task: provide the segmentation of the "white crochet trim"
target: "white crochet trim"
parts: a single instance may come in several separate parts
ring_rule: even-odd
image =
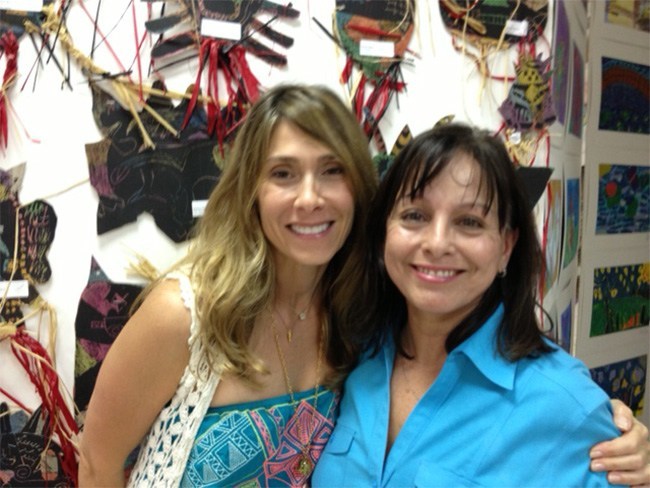
[[[214,371],[208,364],[199,335],[199,329],[196,317],[194,293],[189,279],[186,275],[176,272],[168,275],[169,278],[178,280],[183,301],[191,314],[190,336],[188,343],[190,350],[190,359],[172,399],[163,409],[152,425],[150,432],[143,440],[137,460],[129,478],[127,487],[177,487],[182,477],[196,434],[213,396],[221,374]]]

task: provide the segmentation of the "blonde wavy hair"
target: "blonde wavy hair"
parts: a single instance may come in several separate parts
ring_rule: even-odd
[[[274,130],[280,120],[289,122],[332,150],[342,162],[355,199],[354,223],[350,235],[326,268],[319,287],[324,308],[323,319],[327,329],[326,358],[335,371],[326,381],[331,386],[338,385],[356,361],[359,349],[352,336],[351,326],[360,320],[360,303],[364,291],[362,267],[365,251],[364,239],[368,210],[377,186],[377,175],[370,156],[366,138],[352,112],[335,93],[326,87],[289,84],[283,84],[266,91],[250,110],[237,135],[220,179],[210,197],[187,256],[180,265],[190,266],[190,275],[197,298],[197,310],[201,336],[208,349],[208,358],[213,365],[218,354],[225,363],[226,371],[251,381],[254,373],[265,371],[262,363],[251,353],[248,344],[256,317],[266,309],[273,298],[275,271],[269,245],[262,230],[256,203],[262,167],[265,162]]]

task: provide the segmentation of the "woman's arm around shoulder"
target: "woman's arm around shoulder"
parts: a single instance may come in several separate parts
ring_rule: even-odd
[[[592,459],[591,468],[595,471],[608,471],[608,480],[613,483],[644,487],[650,487],[650,441],[648,437],[648,429],[645,425],[634,418],[630,409],[621,400],[612,400],[615,424],[623,433],[621,437],[608,441],[599,443],[591,449],[590,454]]]
[[[140,442],[163,407],[173,396],[189,360],[188,340],[190,333],[191,314],[182,301],[178,280],[164,280],[153,289],[119,334],[102,364],[88,408],[80,444],[80,456],[79,477],[81,487],[108,486],[124,486],[124,463],[128,455]]]

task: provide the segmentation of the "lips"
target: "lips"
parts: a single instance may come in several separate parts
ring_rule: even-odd
[[[327,230],[332,224],[332,222],[327,222],[322,224],[312,225],[301,225],[293,224],[289,226],[292,231],[298,234],[303,235],[314,235],[319,234]]]

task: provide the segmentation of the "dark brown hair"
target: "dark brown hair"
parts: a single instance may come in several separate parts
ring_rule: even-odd
[[[429,130],[414,138],[398,155],[381,182],[370,212],[369,230],[371,246],[366,263],[366,273],[372,307],[358,332],[361,339],[376,350],[391,333],[399,350],[404,352],[400,342],[401,332],[407,321],[407,311],[405,299],[389,278],[383,260],[387,221],[398,199],[405,197],[410,198],[421,196],[427,186],[433,181],[458,153],[464,153],[475,160],[481,171],[481,184],[489,206],[498,203],[498,220],[500,229],[509,228],[518,231],[518,237],[510,258],[506,277],[496,277],[474,310],[452,330],[445,343],[448,353],[478,330],[500,304],[504,303],[504,318],[498,329],[498,350],[505,357],[512,360],[549,351],[550,347],[545,343],[536,318],[536,290],[540,269],[543,264],[532,210],[527,202],[526,191],[501,140],[485,131],[464,124],[454,123]]]

